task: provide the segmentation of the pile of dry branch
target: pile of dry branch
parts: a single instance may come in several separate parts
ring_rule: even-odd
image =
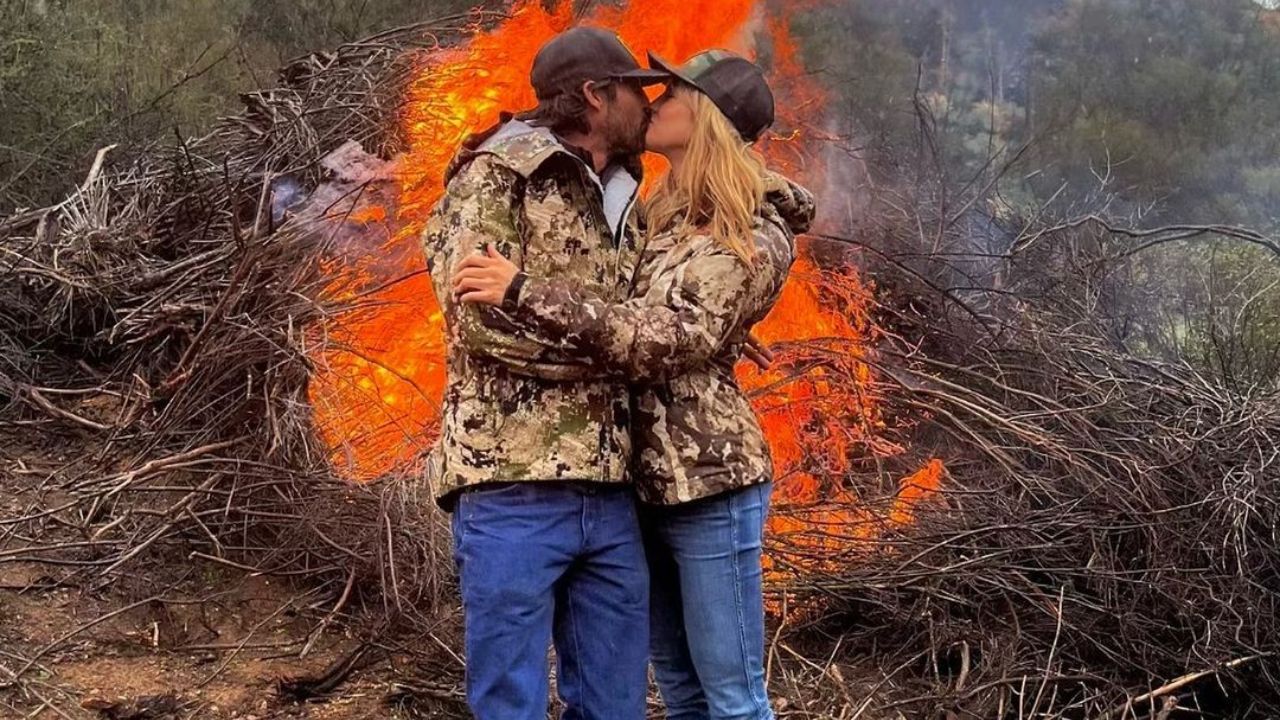
[[[334,178],[323,160],[352,140],[383,156],[394,155],[400,88],[423,50],[464,30],[465,17],[394,31],[294,61],[281,71],[281,87],[244,96],[247,109],[198,140],[161,143],[126,156],[123,149],[103,149],[82,186],[58,206],[27,211],[0,221],[0,423],[6,438],[1,451],[22,468],[19,512],[0,518],[0,563],[36,562],[58,570],[60,581],[108,582],[119,577],[166,577],[190,558],[329,586],[341,606],[369,599],[388,616],[430,615],[449,576],[439,514],[415,482],[399,477],[358,486],[335,475],[313,425],[306,391],[320,321],[352,308],[332,301],[344,288],[325,271],[343,201],[297,202],[289,197]],[[31,457],[51,461],[28,467]]]
[[[1131,323],[1110,299],[1124,292],[1125,264],[1135,253],[1173,241],[1248,242],[1280,254],[1266,237],[1246,229],[1221,227],[1121,228],[1096,215],[1052,222],[1001,210],[989,187],[964,193],[927,174],[908,189],[885,190],[864,226],[818,240],[845,249],[878,281],[884,338],[870,358],[877,368],[874,393],[901,422],[904,445],[945,459],[949,472],[941,499],[919,506],[909,527],[880,540],[874,553],[852,543],[847,562],[830,562],[780,590],[793,602],[811,601],[823,611],[799,618],[816,638],[836,636],[871,657],[898,699],[887,707],[911,717],[1221,717],[1269,717],[1280,711],[1280,546],[1280,398],[1272,388],[1244,388],[1181,362],[1162,362],[1127,351],[1119,329]],[[865,459],[855,484],[874,486],[884,469]],[[779,538],[773,552],[802,551]]]

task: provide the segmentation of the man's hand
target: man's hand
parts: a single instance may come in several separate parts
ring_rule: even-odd
[[[485,255],[474,255],[466,257],[462,260],[452,278],[452,292],[455,300],[466,303],[476,303],[500,306],[513,279],[519,271],[518,267],[495,249],[492,244],[485,244]]]
[[[758,366],[762,370],[768,369],[772,364],[775,358],[774,353],[754,334],[750,334],[746,342],[743,347],[743,356]]]

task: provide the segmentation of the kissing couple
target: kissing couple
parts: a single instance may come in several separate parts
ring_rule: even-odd
[[[777,300],[795,256],[795,234],[806,231],[815,211],[808,191],[768,170],[753,145],[774,122],[774,97],[759,66],[726,50],[706,50],[677,66],[651,54],[645,69],[613,32],[580,26],[556,36],[539,50],[529,74],[538,105],[466,140],[448,167],[445,193],[430,217],[421,240],[447,328],[447,375],[439,439],[431,454],[429,483],[450,519],[464,613],[467,702],[478,720],[543,720],[548,715],[548,646],[554,644],[562,717],[571,720],[641,720],[645,715],[650,660],[670,720],[773,719],[765,684],[761,546],[772,485],[772,462],[763,432],[733,373],[740,356],[767,365],[768,355],[749,335]],[[641,155],[646,151],[665,156],[670,168],[640,201]],[[652,103],[644,88],[660,84],[666,90]]]

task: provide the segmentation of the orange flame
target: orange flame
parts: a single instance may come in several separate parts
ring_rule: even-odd
[[[423,55],[407,93],[401,128],[407,148],[396,166],[394,207],[368,206],[353,210],[345,222],[390,225],[381,250],[334,267],[336,293],[355,300],[358,287],[381,286],[359,297],[364,310],[327,326],[310,392],[318,428],[334,450],[333,463],[346,475],[359,481],[411,466],[436,437],[445,377],[443,322],[416,242],[426,217],[442,193],[444,170],[460,142],[470,133],[494,124],[501,111],[525,109],[535,103],[527,72],[540,45],[576,21],[569,1],[548,10],[535,0],[523,0],[498,26],[480,29],[464,45]],[[835,538],[872,537],[869,528],[910,521],[914,506],[936,490],[943,469],[937,460],[903,481],[890,514],[879,519],[858,507],[851,490],[822,485],[843,477],[856,453],[895,455],[903,450],[879,436],[883,422],[865,354],[875,339],[872,290],[855,274],[824,271],[802,257],[773,312],[756,330],[764,340],[788,348],[776,367],[766,371],[740,367],[740,379],[750,392],[773,449],[780,502],[831,506],[822,517],[805,519],[838,528]],[[614,28],[631,48],[651,50],[676,63],[705,47],[723,47],[754,57],[755,40],[764,38],[779,111],[775,134],[761,144],[771,163],[789,174],[817,181],[822,171],[806,119],[820,115],[828,96],[805,71],[785,20],[764,17],[755,0],[637,0],[622,8],[600,6],[584,23]],[[796,530],[791,519],[774,519],[769,527],[777,534]],[[835,507],[841,500],[855,504],[854,509]]]

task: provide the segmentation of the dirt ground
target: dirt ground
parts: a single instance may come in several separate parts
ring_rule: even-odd
[[[37,441],[38,434],[22,434],[13,442],[0,443],[0,720],[161,720],[264,720],[278,718],[343,719],[464,718],[462,662],[447,649],[458,624],[450,607],[438,630],[443,640],[373,637],[363,621],[329,616],[343,588],[302,586],[206,562],[191,561],[181,548],[166,549],[107,584],[76,565],[23,562],[21,528],[7,521],[32,512],[38,494],[44,507],[57,502],[51,481],[82,470],[89,453],[51,452],[52,438]],[[299,701],[280,691],[282,680],[318,675],[362,646],[367,650],[360,665],[327,696]],[[54,522],[50,529],[80,540],[65,523]],[[358,618],[361,609],[355,600],[346,607]],[[396,649],[394,639],[412,647]]]
[[[470,717],[464,703],[459,610],[452,601],[411,637],[371,630],[382,609],[351,600],[339,616],[330,616],[344,588],[302,585],[189,558],[183,548],[165,549],[108,583],[83,567],[22,561],[24,541],[12,519],[58,503],[46,481],[84,463],[88,455],[62,455],[0,445],[0,720],[275,720],[428,720]],[[781,719],[884,718],[864,712],[879,673],[860,672],[830,656],[822,665],[803,658],[829,654],[798,653],[790,647],[787,633],[770,629],[769,663],[774,704]],[[300,699],[290,681],[333,676],[326,671],[351,666],[338,682]],[[649,717],[662,718],[661,704],[651,687]]]
[[[34,565],[0,565],[0,683],[36,658],[19,683],[0,690],[0,718],[84,718],[122,720],[177,718],[264,720],[271,718],[345,719],[467,717],[461,705],[461,665],[441,650],[439,656],[456,667],[424,682],[411,657],[398,657],[355,672],[329,696],[300,703],[279,692],[280,681],[301,676],[316,676],[362,643],[337,622],[317,631],[324,616],[324,599],[261,577],[236,577],[217,568],[201,569],[203,577],[171,592],[165,602],[147,601],[144,589],[57,587],[55,580]],[[422,685],[409,707],[397,701],[407,685]],[[422,699],[426,692],[440,697]]]

